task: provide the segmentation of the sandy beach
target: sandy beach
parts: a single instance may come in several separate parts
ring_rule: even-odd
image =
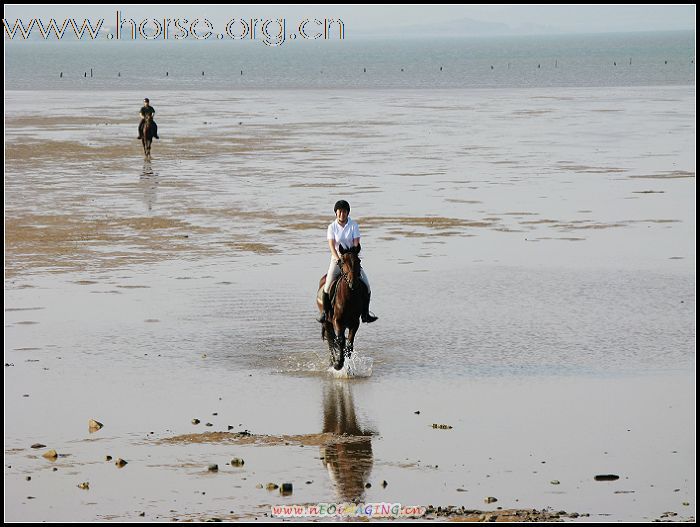
[[[274,520],[272,506],[362,502],[426,507],[421,519],[522,520],[613,521],[693,520],[695,516],[695,89],[678,87],[421,90],[155,91],[148,94],[156,110],[160,136],[147,163],[135,135],[141,94],[129,92],[8,91],[5,96],[5,521],[133,521]],[[355,375],[332,376],[315,314],[315,286],[328,265],[324,232],[337,199],[348,199],[362,230],[363,262],[373,286],[372,307],[381,320],[359,328]],[[87,430],[90,418],[105,424],[98,432]],[[269,483],[294,489],[283,494]]]

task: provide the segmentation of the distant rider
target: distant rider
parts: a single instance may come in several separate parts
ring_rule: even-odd
[[[141,120],[138,129],[138,139],[141,140],[142,138],[142,134],[143,126],[145,122],[146,116],[150,115],[152,119],[155,112],[155,110],[149,103],[149,99],[145,97],[144,102],[144,106],[141,108],[140,113]],[[159,139],[157,131],[157,124],[152,120],[153,130],[153,138]]]

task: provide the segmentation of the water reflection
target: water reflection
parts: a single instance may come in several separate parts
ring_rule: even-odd
[[[143,168],[139,180],[139,185],[142,189],[144,202],[145,202],[148,211],[151,211],[156,199],[156,194],[158,183],[158,174],[153,171],[150,161],[144,161]]]
[[[321,454],[330,478],[336,489],[339,502],[364,501],[365,485],[369,478],[373,463],[373,457],[371,440],[373,433],[370,429],[363,427],[358,421],[352,394],[352,383],[336,380],[328,383],[324,386],[324,413],[323,432],[338,435],[338,442],[321,448]]]

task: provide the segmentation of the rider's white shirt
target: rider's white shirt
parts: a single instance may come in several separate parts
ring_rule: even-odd
[[[349,217],[344,227],[339,224],[337,220],[333,221],[328,227],[327,232],[327,239],[336,241],[335,242],[336,251],[339,251],[340,243],[346,248],[353,248],[353,240],[361,238],[358,224]]]

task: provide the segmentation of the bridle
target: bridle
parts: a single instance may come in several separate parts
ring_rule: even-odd
[[[342,258],[338,260],[338,265],[340,269],[341,277],[348,285],[348,287],[352,290],[354,289],[352,285],[352,276],[347,272],[345,270],[342,263]],[[358,266],[359,264],[359,256],[358,258]],[[359,278],[359,272],[358,274],[358,280]]]

